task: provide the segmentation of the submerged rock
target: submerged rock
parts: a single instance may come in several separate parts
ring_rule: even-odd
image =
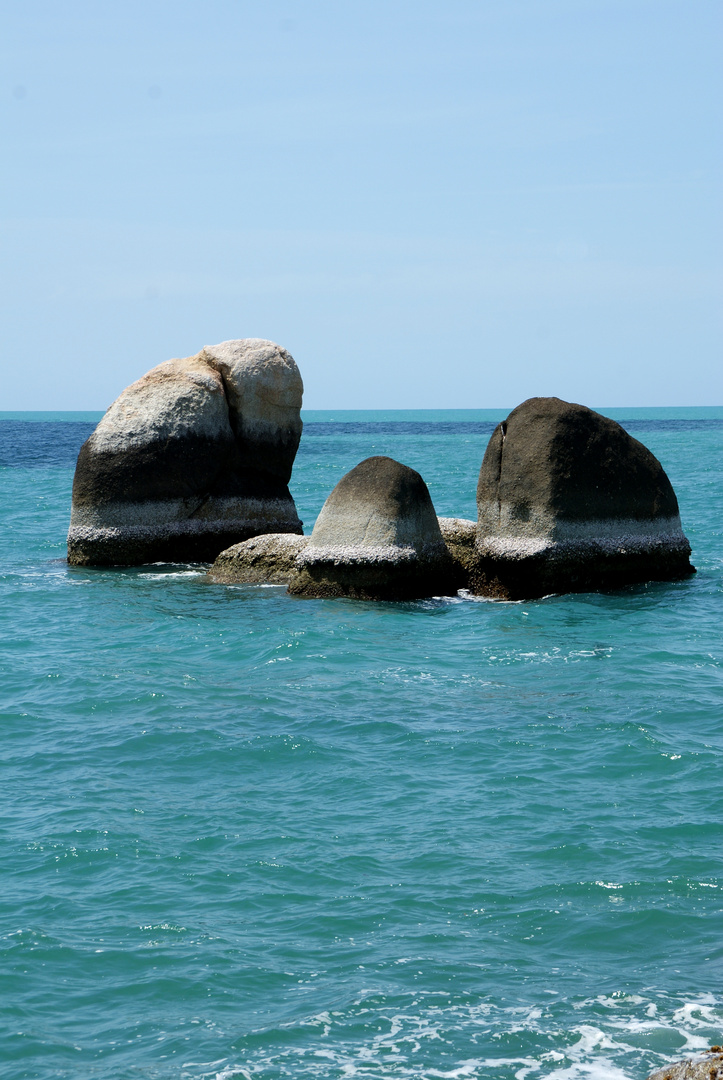
[[[308,544],[300,553],[289,586],[291,595],[310,597],[353,597],[363,599],[403,600],[456,592],[454,565],[443,540],[427,486],[419,473],[388,457],[376,456],[364,460],[341,479],[327,499],[318,517]]]
[[[471,588],[479,594],[511,599],[530,599],[550,593],[614,588],[637,582],[678,579],[695,571],[689,563],[690,546],[682,531],[677,500],[667,475],[652,453],[614,421],[583,406],[552,398],[532,398],[520,405],[493,431],[480,471],[477,494],[478,512],[476,564],[471,575]]]
[[[296,558],[309,541],[308,537],[286,533],[262,535],[242,542],[220,552],[207,574],[207,578],[215,583],[242,584],[287,584],[294,569]]]
[[[689,1059],[668,1065],[650,1075],[647,1080],[723,1080],[723,1053],[715,1052],[701,1060],[695,1061]]]
[[[205,347],[196,356],[164,362],[127,388],[110,407],[80,452],[74,479],[68,547],[68,562],[80,565],[136,564],[154,561],[210,560],[231,544],[262,533],[303,531],[288,485],[302,427],[300,416],[303,383],[291,354],[268,340],[244,339]]]

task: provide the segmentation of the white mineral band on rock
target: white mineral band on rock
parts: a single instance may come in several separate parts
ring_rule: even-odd
[[[257,530],[260,524],[258,519],[210,520],[190,519],[159,523],[152,525],[137,525],[112,527],[92,525],[72,525],[68,534],[68,543],[111,540],[122,541],[159,539],[176,536],[202,535],[206,533],[217,533],[242,532],[250,529]],[[269,531],[280,532],[290,525],[295,525],[294,520],[284,519],[263,521],[264,527],[269,526]]]
[[[438,558],[446,554],[446,548],[443,544],[427,544],[420,548],[410,546],[388,545],[307,545],[297,558],[297,565],[302,566],[319,562],[331,562],[335,564],[393,563],[410,562],[421,559]]]
[[[533,508],[527,521],[519,518],[519,507],[509,503],[481,503],[479,509],[478,535],[490,534],[523,540],[540,541],[556,541],[628,536],[634,535],[649,538],[682,534],[682,527],[679,515],[650,518],[601,518],[582,521],[567,519],[540,507]]]
[[[583,522],[566,520],[558,518],[551,538],[556,542],[575,541],[588,541],[601,542],[611,540],[639,545],[669,541],[674,538],[684,539],[679,514],[672,517],[662,517],[651,519],[616,518],[596,519]]]
[[[297,523],[298,517],[291,499],[260,499],[227,496],[135,502],[117,502],[94,505],[73,505],[71,517],[71,531],[76,527],[113,528],[129,529],[135,527],[154,528],[163,525],[173,525],[191,521],[208,528],[245,526],[253,524],[282,522]]]
[[[507,558],[522,558],[546,553],[552,556],[569,556],[599,553],[604,554],[630,554],[669,550],[689,550],[689,544],[682,531],[679,518],[666,518],[643,522],[630,519],[614,519],[581,523],[558,522],[553,535],[533,537],[508,535],[504,536],[477,535],[476,551],[482,556]]]

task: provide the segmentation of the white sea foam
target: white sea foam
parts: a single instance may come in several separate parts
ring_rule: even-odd
[[[159,571],[143,570],[138,573],[138,577],[148,578],[155,581],[170,579],[188,579],[205,577],[205,570],[191,569],[183,569],[171,571]],[[166,564],[150,564],[154,566]]]
[[[425,1002],[425,995],[414,998],[407,1009],[384,1008],[382,993],[377,989],[361,994],[350,1009],[326,1011],[279,1027],[274,1040],[265,1030],[262,1049],[253,1050],[236,1064],[225,1062],[222,1071],[183,1073],[190,1080],[240,1080],[270,1074],[288,1080],[354,1077],[358,1080],[468,1080],[504,1080],[631,1080],[672,1060],[697,1054],[718,1039],[723,1015],[723,1001],[708,993],[686,1000],[660,995],[618,993],[570,1002],[560,999],[538,1005],[500,1007],[487,1002],[442,1006]],[[522,1052],[509,1052],[516,1036]],[[657,1050],[645,1051],[646,1038]],[[660,1051],[661,1045],[669,1046],[668,1054]],[[569,1023],[577,1015],[582,1022]]]

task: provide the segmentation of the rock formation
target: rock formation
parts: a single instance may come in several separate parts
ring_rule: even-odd
[[[165,361],[127,388],[113,403],[80,451],[74,479],[68,554],[70,564],[86,565],[137,564],[154,561],[209,561],[231,544],[262,533],[303,532],[288,485],[302,427],[300,415],[303,387],[300,373],[291,355],[270,341],[247,338],[204,348],[195,357]]]
[[[694,572],[689,561],[690,547],[682,531],[676,496],[665,472],[651,452],[615,422],[583,406],[552,398],[531,398],[516,408],[493,432],[482,463],[477,492],[478,514],[476,563],[471,576],[471,588],[478,594],[510,599],[530,599],[550,593],[595,590],[651,580],[673,580]]]
[[[287,584],[294,569],[297,556],[308,543],[309,537],[287,533],[261,535],[232,546],[219,554],[206,576],[209,580],[216,583],[239,584]]]
[[[207,573],[207,579],[215,583],[234,584],[287,584],[296,566],[297,557],[309,542],[309,537],[285,533],[261,535],[234,545],[220,553]],[[458,588],[466,587],[470,572],[475,563],[476,521],[454,518],[437,518],[442,538],[452,559]]]
[[[713,1053],[698,1061],[688,1060],[680,1061],[666,1066],[650,1075],[647,1080],[723,1080],[723,1055],[718,1047],[713,1047]]]
[[[363,599],[404,600],[456,591],[454,566],[443,540],[427,486],[417,472],[387,457],[377,456],[364,460],[341,479],[327,499],[318,517],[308,544],[300,553],[289,586],[291,595],[310,597],[348,596]]]

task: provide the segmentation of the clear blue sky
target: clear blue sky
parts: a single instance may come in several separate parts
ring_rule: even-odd
[[[303,370],[307,408],[511,407],[532,394],[554,394],[595,406],[723,404],[721,301],[721,133],[723,6],[719,0],[499,0],[280,2],[273,0],[127,0],[114,4],[93,0],[7,0],[0,14],[2,143],[0,409],[103,409],[131,381],[158,362],[231,337],[268,337],[289,348]]]

